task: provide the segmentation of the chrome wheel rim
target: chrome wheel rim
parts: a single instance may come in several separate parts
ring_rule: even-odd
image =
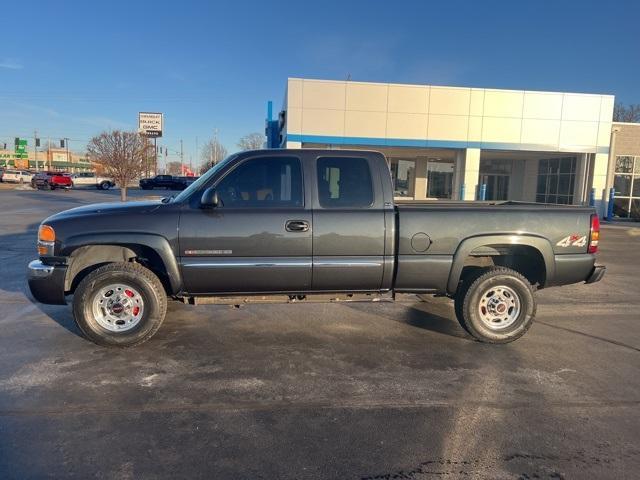
[[[144,313],[144,301],[139,291],[129,285],[121,284],[111,284],[98,290],[93,298],[92,305],[92,313],[97,323],[108,331],[121,333],[133,329],[141,320]]]
[[[513,324],[517,319],[521,310],[521,302],[517,293],[511,287],[500,285],[488,288],[481,296],[478,308],[479,317],[483,324],[488,328],[492,330],[499,330],[507,328]]]

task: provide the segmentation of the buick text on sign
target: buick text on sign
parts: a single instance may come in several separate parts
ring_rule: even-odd
[[[139,133],[145,136],[150,137],[161,137],[163,128],[163,113],[139,112],[139,124],[138,129]]]

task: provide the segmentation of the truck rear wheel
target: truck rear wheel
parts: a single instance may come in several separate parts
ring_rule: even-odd
[[[536,311],[536,303],[532,286],[526,278],[518,272],[508,268],[498,267],[485,270],[463,284],[455,298],[455,309],[458,320],[463,328],[472,336],[479,341],[487,343],[506,343],[516,340],[527,332],[534,320]]]
[[[107,264],[93,271],[82,280],[74,293],[73,306],[74,320],[85,336],[96,344],[107,347],[131,347],[141,344],[153,336],[160,327],[166,315],[167,299],[162,284],[156,275],[139,264],[122,262]]]

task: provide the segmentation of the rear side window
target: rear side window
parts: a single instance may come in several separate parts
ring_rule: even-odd
[[[317,161],[318,194],[320,205],[324,208],[362,208],[371,206],[374,197],[373,192],[371,174],[368,162],[365,158],[349,157],[320,157]]]
[[[244,162],[223,178],[216,186],[216,190],[221,201],[223,207],[242,208],[262,207],[266,208],[281,207],[303,207],[302,173],[299,159],[291,157],[263,157],[248,160]]]

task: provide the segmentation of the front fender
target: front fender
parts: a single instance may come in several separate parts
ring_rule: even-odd
[[[555,275],[555,259],[551,243],[544,237],[526,234],[499,234],[497,235],[482,235],[468,238],[462,241],[458,247],[454,255],[453,262],[447,285],[447,293],[451,295],[455,294],[458,286],[466,258],[476,249],[480,247],[494,245],[513,245],[533,247],[539,251],[544,261],[546,274],[545,273],[546,284],[551,283]]]
[[[89,234],[84,234],[73,236],[68,238],[61,244],[59,255],[67,257],[78,248],[86,246],[97,245],[116,245],[131,248],[137,245],[148,247],[155,251],[159,256],[164,264],[170,285],[172,294],[176,294],[182,290],[182,279],[175,255],[167,239],[159,235],[122,232],[107,232],[109,233]]]

